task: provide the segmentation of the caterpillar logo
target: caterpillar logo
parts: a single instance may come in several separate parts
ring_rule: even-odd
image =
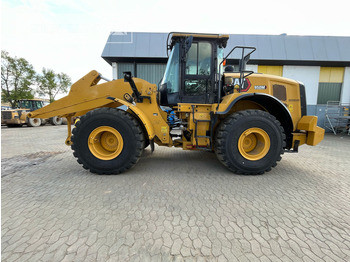
[[[251,86],[251,83],[248,78],[244,79],[243,85],[241,89],[241,92],[247,92]],[[239,89],[240,87],[240,79],[238,78],[234,78],[233,81],[233,85],[235,89]]]

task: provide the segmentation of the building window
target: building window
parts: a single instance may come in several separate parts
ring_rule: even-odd
[[[317,104],[327,104],[327,101],[340,101],[341,96],[341,92],[344,75],[344,68],[342,67],[321,67],[320,72],[318,91]]]
[[[283,74],[283,66],[273,66],[259,65],[258,68],[258,73],[269,74],[278,76],[282,76]]]

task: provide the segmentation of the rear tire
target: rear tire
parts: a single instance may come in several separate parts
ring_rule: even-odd
[[[46,119],[41,119],[41,126],[42,126],[46,125],[47,121]]]
[[[252,175],[261,174],[270,170],[277,165],[277,161],[280,161],[285,145],[285,136],[284,131],[279,121],[273,116],[265,111],[255,110],[245,110],[233,114],[227,117],[220,125],[216,133],[214,148],[218,159],[229,169],[235,173],[240,174]]]
[[[28,123],[26,124],[30,127],[37,127],[41,126],[41,122],[42,123],[40,118],[28,118]]]
[[[62,118],[61,118],[57,116],[50,118],[50,123],[53,125],[62,125],[62,120],[63,122]]]
[[[62,120],[62,125],[67,125],[68,121],[67,118],[63,117]]]
[[[144,137],[142,129],[137,120],[130,114],[124,111],[113,108],[100,108],[89,112],[80,118],[72,132],[73,134],[71,138],[73,154],[77,159],[78,163],[82,164],[85,169],[89,169],[91,172],[99,174],[118,174],[129,169],[137,163],[144,149]]]

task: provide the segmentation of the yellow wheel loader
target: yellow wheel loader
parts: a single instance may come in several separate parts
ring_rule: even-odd
[[[41,99],[19,99],[17,103],[18,108],[7,110],[2,110],[2,124],[6,124],[9,127],[19,127],[25,125],[32,127],[37,127],[45,124],[49,122],[53,125],[62,125],[62,118],[55,116],[49,119],[33,118],[28,117],[29,112],[42,108],[45,104],[45,101]]]
[[[72,149],[77,161],[92,172],[99,174],[117,174],[127,170],[137,163],[145,147],[149,145],[154,151],[154,143],[160,146],[179,147],[185,150],[203,150],[215,152],[219,160],[234,173],[251,175],[264,173],[276,165],[285,151],[297,152],[300,145],[316,145],[324,138],[324,129],[317,126],[317,117],[306,115],[305,85],[296,81],[276,76],[255,73],[244,69],[251,53],[255,51],[254,47],[235,47],[224,58],[224,52],[228,39],[228,35],[170,33],[167,42],[167,48],[170,53],[164,76],[158,87],[144,80],[132,77],[130,72],[124,72],[124,78],[97,84],[103,78],[97,71],[92,71],[72,85],[69,95],[29,115],[34,118],[46,118],[58,115],[68,119],[68,135],[66,142]],[[239,64],[236,72],[224,72],[224,64],[229,54],[237,49],[240,53]],[[72,117],[81,117],[72,130],[70,125]]]

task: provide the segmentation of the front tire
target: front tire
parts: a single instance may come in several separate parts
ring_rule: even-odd
[[[118,174],[127,170],[137,163],[144,149],[144,138],[142,129],[136,119],[130,114],[124,111],[113,108],[100,108],[89,112],[80,118],[72,132],[73,134],[71,139],[73,143],[71,147],[74,151],[74,155],[77,159],[78,163],[82,164],[85,169],[89,169],[91,172],[99,174]]]
[[[214,148],[218,159],[229,169],[235,173],[251,175],[261,174],[271,170],[271,168],[277,165],[277,161],[281,161],[281,155],[285,146],[285,136],[284,131],[279,121],[273,116],[265,111],[255,110],[245,110],[233,114],[227,117],[220,125],[216,133]]]
[[[37,127],[41,126],[41,122],[42,123],[40,118],[28,118],[28,123],[26,124],[30,127]]]

